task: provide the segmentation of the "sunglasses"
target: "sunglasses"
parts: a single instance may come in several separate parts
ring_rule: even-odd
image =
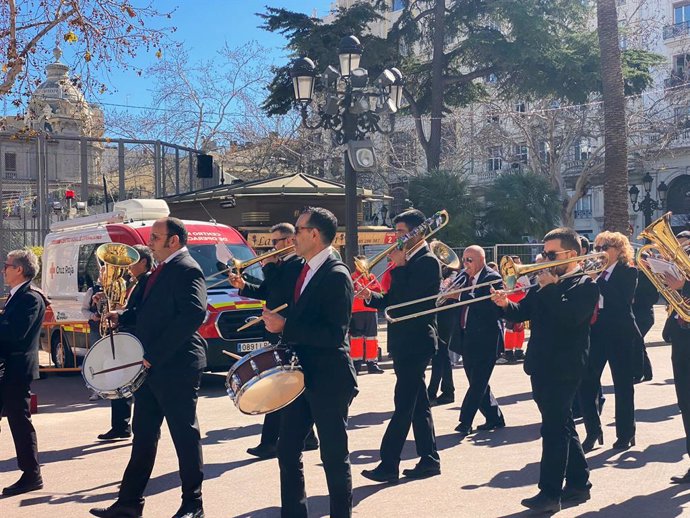
[[[604,245],[594,247],[594,251],[599,252],[603,251],[607,251],[608,249],[613,248],[613,246],[609,244],[602,244]]]
[[[282,237],[284,238],[274,239],[271,240],[272,244],[274,247],[279,243],[286,240],[288,238]]]
[[[472,263],[473,261],[473,259],[471,258],[462,258],[462,262],[465,263]]]
[[[568,252],[566,251],[548,251],[542,250],[541,254],[542,256],[550,261],[555,261],[557,258],[559,254],[563,254]]]
[[[314,229],[317,227],[309,226],[296,226],[295,228],[295,232],[298,233],[302,230],[309,229]]]

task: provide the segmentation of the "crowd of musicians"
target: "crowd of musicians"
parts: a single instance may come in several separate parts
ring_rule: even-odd
[[[653,324],[653,306],[660,297],[654,285],[637,270],[629,238],[618,232],[601,232],[592,247],[605,266],[591,272],[586,267],[590,244],[568,227],[547,232],[538,261],[553,263],[504,287],[505,277],[488,264],[482,247],[466,246],[459,265],[450,265],[435,255],[423,229],[428,219],[415,208],[397,215],[393,221],[400,245],[388,252],[389,267],[381,280],[368,272],[352,272],[332,251],[338,221],[327,209],[311,207],[302,210],[295,224],[279,223],[272,228],[273,247],[291,252],[263,261],[264,281],[253,285],[236,272],[227,279],[243,295],[267,301],[263,316],[267,340],[294,352],[304,375],[305,392],[283,409],[266,415],[259,445],[247,451],[260,458],[277,457],[280,474],[281,515],[305,518],[308,514],[302,451],[319,449],[329,492],[331,517],[351,517],[353,501],[347,425],[350,404],[358,394],[357,369],[350,352],[373,373],[378,373],[377,311],[415,302],[408,310],[417,316],[388,324],[388,353],[392,359],[395,378],[392,416],[381,439],[379,464],[361,475],[379,483],[395,483],[401,476],[416,480],[442,474],[431,407],[455,399],[450,353],[460,354],[468,383],[455,430],[459,441],[476,432],[509,427],[511,419],[501,409],[489,383],[498,358],[506,351],[522,350],[523,323],[529,322],[529,339],[523,361],[541,417],[542,452],[537,494],[521,502],[526,508],[557,513],[563,501],[575,505],[591,498],[587,452],[610,441],[613,449],[624,450],[636,445],[634,382],[652,379],[651,365],[644,349],[644,336]],[[162,421],[167,422],[179,462],[181,505],[173,518],[202,518],[203,459],[196,407],[201,376],[206,364],[204,339],[196,332],[206,313],[206,285],[203,273],[187,251],[187,230],[179,219],[168,217],[154,223],[148,247],[140,247],[140,260],[129,268],[138,282],[124,308],[103,315],[110,325],[130,332],[142,342],[147,376],[135,395],[132,448],[116,501],[108,507],[90,509],[93,515],[106,518],[142,517],[146,487],[154,466]],[[38,375],[37,357],[40,328],[48,301],[30,284],[39,269],[36,256],[28,250],[10,251],[3,268],[10,295],[0,316],[0,415],[5,412],[14,441],[21,478],[2,492],[11,496],[43,488],[36,433],[30,418],[30,384]],[[690,326],[673,311],[664,327],[664,339],[671,343],[675,385],[690,455]],[[600,418],[602,401],[601,374],[607,362],[612,372],[615,396],[615,439],[604,436]],[[131,402],[114,403],[112,430],[101,439],[129,437]],[[419,461],[401,471],[401,451],[411,428]],[[684,297],[690,296],[690,283],[667,274],[665,283]],[[573,415],[582,415],[586,437],[580,442]],[[507,337],[507,331],[518,333],[520,345],[506,347]],[[690,483],[690,471],[672,479],[672,483]],[[690,242],[690,232],[677,235],[682,247]],[[425,378],[429,365],[433,368],[428,385]],[[92,312],[94,325],[98,326],[99,312]],[[477,412],[485,419],[477,425]]]

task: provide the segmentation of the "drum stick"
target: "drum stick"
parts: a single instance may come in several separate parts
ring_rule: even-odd
[[[241,331],[259,323],[263,321],[263,317],[260,317],[245,324],[237,329],[237,331]],[[288,307],[288,303],[286,303],[274,309],[269,311],[269,312],[273,314],[283,310],[284,309]]]
[[[91,376],[93,377],[100,374],[111,372],[143,364],[143,361],[139,361],[135,362],[119,366],[103,370],[96,372],[91,371]]]
[[[242,358],[242,356],[235,354],[225,350],[222,350],[222,353],[227,355],[237,360],[241,360]]]

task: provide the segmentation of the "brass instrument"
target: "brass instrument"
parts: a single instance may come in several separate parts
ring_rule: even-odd
[[[608,255],[604,252],[600,252],[571,258],[539,263],[520,265],[515,264],[509,256],[502,257],[500,271],[504,285],[509,286],[508,294],[526,290],[539,285],[535,283],[515,289],[516,280],[524,275],[554,268],[572,263],[582,263],[582,268],[573,273],[562,276],[560,280],[578,276],[599,273],[608,267]],[[435,313],[489,299],[493,295],[488,295],[465,301],[460,301],[455,303],[397,317],[390,317],[390,311],[436,299],[440,296],[434,295],[390,306],[384,310],[384,316],[389,323],[395,323],[426,315]],[[446,292],[444,296],[446,297],[489,285],[497,284],[500,280],[495,280]]]
[[[390,254],[394,249],[403,250],[409,241],[421,235],[425,239],[430,237],[446,226],[449,220],[449,216],[446,210],[442,210],[437,212],[418,226],[403,236],[397,239],[395,243],[370,259],[359,259],[355,258],[354,263],[357,271],[368,277],[373,267]],[[411,250],[408,250],[408,257]]]
[[[441,264],[450,269],[457,270],[461,268],[461,259],[452,248],[440,241],[434,240],[429,245],[430,251],[434,254]],[[451,291],[463,286],[467,278],[461,275],[465,270],[461,270],[452,282],[446,286],[442,287],[435,304],[437,307],[443,304],[447,299],[446,294]]]
[[[646,275],[683,321],[690,322],[690,300],[677,291],[668,287],[663,276],[654,273],[644,259],[642,255],[660,256],[662,260],[674,264],[684,276],[686,280],[690,280],[690,258],[683,247],[675,236],[670,223],[671,212],[668,212],[645,228],[637,239],[646,239],[650,242],[644,245],[638,250],[636,258],[639,269]]]
[[[221,270],[207,277],[206,280],[212,279],[220,275],[231,271],[240,274],[247,268],[268,258],[276,256],[282,256],[294,252],[295,248],[294,244],[279,250],[273,250],[244,261],[240,261],[239,259],[233,258],[227,268]],[[217,282],[207,288],[210,289],[227,282],[227,278]]]
[[[104,243],[97,248],[96,256],[103,268],[100,278],[105,300],[105,304],[99,325],[101,336],[105,336],[110,328],[104,314],[125,305],[127,291],[124,276],[129,266],[139,261],[140,256],[136,249],[128,245],[117,243]]]

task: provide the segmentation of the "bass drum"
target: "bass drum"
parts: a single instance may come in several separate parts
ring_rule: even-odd
[[[295,355],[282,348],[273,346],[261,349],[245,356],[236,362],[229,371],[226,380],[227,393],[241,412],[250,415],[266,414],[284,408],[301,395],[305,388],[304,377]]]
[[[143,365],[144,350],[140,340],[128,333],[115,333],[111,336],[105,336],[92,345],[85,356],[82,366],[82,375],[88,387],[105,399],[118,399],[131,397],[134,392],[142,385],[146,375],[146,371]]]

